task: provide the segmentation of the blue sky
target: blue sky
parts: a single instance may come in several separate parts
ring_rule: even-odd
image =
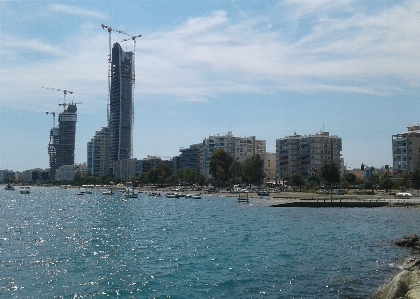
[[[297,0],[271,1],[132,1],[0,1],[0,169],[22,170],[48,167],[47,149],[52,118],[46,111],[60,112],[63,93],[46,89],[41,86],[72,90],[74,95],[67,95],[67,101],[79,102],[76,141],[76,163],[86,162],[86,144],[101,127],[106,126],[108,34],[101,24],[135,35],[143,34],[137,39],[134,138],[134,157],[141,159],[149,155],[172,156],[179,154],[179,149],[200,142],[210,135],[232,133],[236,136],[254,136],[267,141],[267,150],[275,153],[275,140],[290,134],[313,134],[323,129],[343,138],[343,158],[349,168],[359,167],[361,163],[378,167],[392,163],[391,135],[404,132],[407,125],[420,122],[420,1],[415,1]],[[121,42],[126,36],[112,32],[112,42]],[[133,50],[133,42],[122,42],[124,50]]]

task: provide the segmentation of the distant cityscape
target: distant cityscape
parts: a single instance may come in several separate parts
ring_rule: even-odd
[[[257,139],[256,136],[244,137],[235,137],[231,131],[225,135],[214,135],[203,139],[203,141],[180,149],[180,155],[173,157],[165,157],[149,156],[143,159],[133,158],[134,87],[135,83],[135,50],[125,52],[117,41],[109,48],[108,85],[109,89],[107,125],[98,130],[87,144],[87,158],[86,163],[75,165],[75,149],[77,114],[77,103],[65,103],[65,96],[68,91],[64,90],[64,111],[58,114],[58,127],[55,126],[55,112],[46,112],[53,114],[54,124],[50,132],[50,139],[48,147],[49,169],[33,169],[20,172],[5,169],[0,171],[0,183],[10,176],[24,182],[71,181],[77,172],[98,178],[105,175],[110,175],[121,181],[130,181],[135,177],[148,172],[162,162],[172,169],[175,175],[179,169],[196,169],[199,174],[211,178],[209,166],[211,156],[216,150],[221,149],[230,154],[234,161],[242,163],[257,153],[263,162],[264,183],[273,182],[281,178],[289,178],[298,171],[306,181],[312,176],[316,175],[324,164],[335,163],[343,176],[347,170],[342,155],[342,138],[323,131],[313,134],[300,135],[296,133],[276,140],[276,153],[266,152],[266,140]],[[393,160],[390,167],[394,175],[400,175],[404,172],[413,172],[420,168],[420,124],[408,125],[406,132],[392,135],[392,150]],[[110,40],[112,28],[102,25],[109,32]],[[139,35],[130,39],[134,41]]]

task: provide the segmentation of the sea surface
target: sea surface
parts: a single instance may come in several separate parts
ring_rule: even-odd
[[[251,200],[249,204],[237,202],[235,198],[204,196],[200,199],[172,199],[144,196],[122,202],[120,193],[110,196],[102,195],[97,190],[90,195],[76,196],[77,189],[66,189],[34,187],[28,196],[15,191],[0,190],[0,298],[369,298],[378,287],[399,271],[399,262],[409,255],[409,250],[392,245],[393,239],[419,232],[420,210],[393,208],[279,208],[259,206],[260,199]]]

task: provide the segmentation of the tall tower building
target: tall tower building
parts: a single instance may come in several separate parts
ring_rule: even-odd
[[[109,163],[109,172],[113,174],[113,163],[120,160],[132,158],[132,136],[134,111],[133,100],[134,72],[134,52],[124,52],[118,42],[113,45],[111,56],[111,71],[110,75],[111,79],[109,111]]]
[[[63,165],[74,165],[75,157],[75,137],[76,133],[77,111],[76,104],[71,103],[67,105],[67,107],[63,112],[59,114],[58,121],[58,127],[53,127],[50,132],[50,140],[48,148],[50,169],[51,173],[51,178],[54,179],[58,168]]]

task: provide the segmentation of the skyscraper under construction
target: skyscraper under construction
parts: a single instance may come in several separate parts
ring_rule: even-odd
[[[113,165],[114,161],[132,158],[132,148],[133,114],[133,102],[134,70],[134,52],[124,52],[119,43],[115,43],[112,48],[110,77],[111,81],[110,85],[109,112],[109,163],[110,173],[113,174]]]
[[[76,104],[70,103],[72,104],[64,104],[68,106],[63,112],[59,114],[58,121],[58,127],[53,127],[50,132],[50,140],[48,148],[50,169],[51,173],[51,178],[54,179],[58,168],[63,165],[74,165],[75,157],[75,140],[77,116],[77,109]]]

